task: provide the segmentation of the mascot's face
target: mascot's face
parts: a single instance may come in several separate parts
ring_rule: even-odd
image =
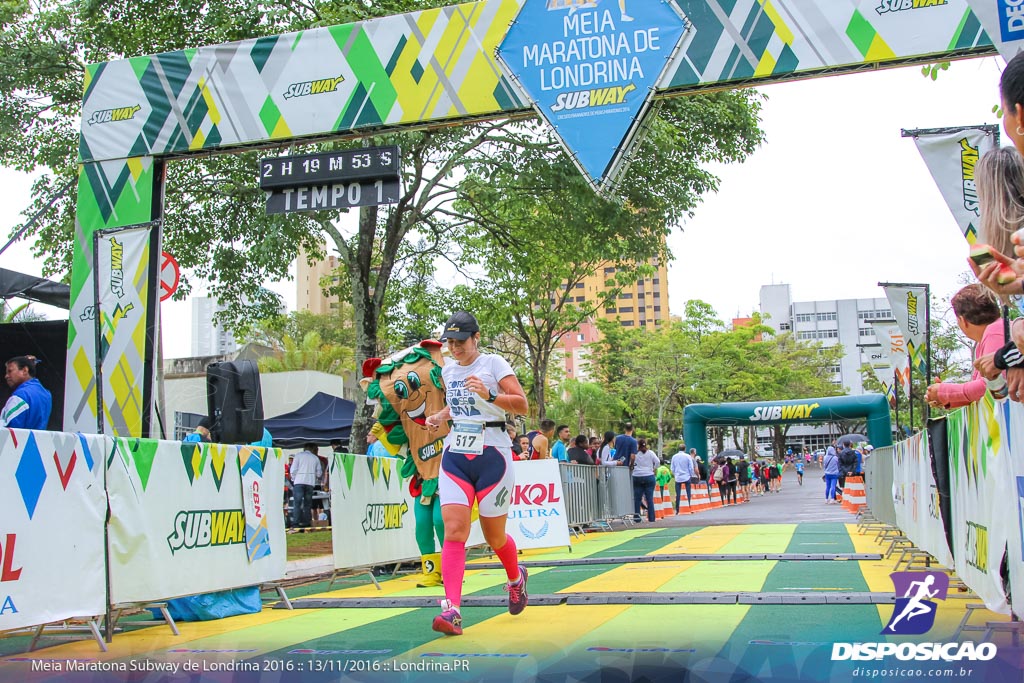
[[[401,364],[389,373],[379,375],[379,384],[384,395],[400,418],[404,430],[408,438],[410,453],[418,460],[424,461],[439,456],[444,437],[447,433],[447,427],[430,431],[425,424],[425,418],[444,409],[445,397],[440,376],[441,358],[439,346],[430,350],[430,355],[423,354],[419,357]]]

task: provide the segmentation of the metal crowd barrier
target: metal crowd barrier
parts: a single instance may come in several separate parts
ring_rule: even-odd
[[[866,460],[864,465],[867,506],[874,518],[893,527],[898,526],[896,518],[892,489],[894,480],[893,461],[893,446],[876,448]]]
[[[633,514],[633,490],[631,474],[628,468],[584,465],[569,463],[562,463],[560,468],[567,515],[567,521],[570,526],[591,525]]]

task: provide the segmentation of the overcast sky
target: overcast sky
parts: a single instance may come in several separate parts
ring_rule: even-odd
[[[998,122],[991,109],[998,100],[997,86],[1002,60],[989,57],[955,63],[934,82],[922,76],[920,66],[767,86],[760,91],[768,96],[762,115],[767,142],[743,164],[718,167],[720,192],[707,196],[688,221],[674,232],[669,244],[676,257],[669,270],[671,312],[681,315],[686,299],[702,299],[713,305],[724,320],[756,311],[761,284],[790,283],[794,301],[884,296],[876,282],[929,282],[937,295],[948,296],[958,288],[958,278],[966,269],[967,246],[911,139],[902,138],[899,130]],[[163,304],[165,328],[165,357],[190,356],[190,303]],[[18,222],[31,184],[27,175],[0,169],[7,202],[0,203],[1,235]],[[0,257],[2,266],[40,275],[43,265],[30,257],[27,245],[17,244]],[[294,283],[273,286],[294,307]],[[60,311],[39,306],[50,318],[60,317]]]

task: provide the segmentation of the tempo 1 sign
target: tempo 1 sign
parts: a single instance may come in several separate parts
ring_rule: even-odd
[[[360,206],[378,205],[397,202],[400,195],[400,149],[396,146],[382,146],[296,156],[277,157],[262,159],[260,163],[260,188],[268,191],[267,214],[276,214],[300,211],[334,210]]]
[[[268,196],[266,209],[268,214],[277,214],[301,211],[334,210],[352,207],[397,203],[400,196],[400,183],[398,179],[384,180],[379,179],[374,181],[341,183],[275,190]]]

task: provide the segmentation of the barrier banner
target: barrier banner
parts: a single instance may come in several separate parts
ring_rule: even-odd
[[[986,128],[967,127],[961,130],[929,134],[921,133],[913,135],[916,145],[941,194],[966,240],[972,245],[977,242],[980,213],[980,204],[975,186],[974,169],[980,157],[996,146],[996,133],[993,126]]]
[[[0,497],[4,502],[4,514],[0,526],[0,631],[38,625],[74,617],[96,616],[105,613],[104,524],[106,512],[102,468],[109,441],[101,435],[85,435],[56,432],[0,429]]]
[[[1004,511],[1004,518],[1009,525],[1007,536],[1007,556],[1012,593],[1018,596],[1024,595],[1024,458],[1019,457],[1020,444],[1024,442],[1024,407],[1020,403],[1010,402],[1009,437],[1006,442],[1007,451],[1012,453],[1014,448],[1018,450],[1018,456],[1007,458],[1010,468],[1010,499],[1012,503],[1012,511],[1008,512]],[[1024,618],[1024,599],[1019,598],[1012,606],[1013,612],[1018,618]]]
[[[511,506],[508,516],[507,529],[519,548],[546,548],[571,545],[558,460],[549,459],[533,461],[514,461],[515,483]]]
[[[897,525],[915,545],[933,556],[943,566],[952,567],[954,561],[948,545],[940,511],[938,490],[932,472],[926,432],[919,432],[909,439],[895,444],[893,448],[893,484],[892,491]]]
[[[107,477],[111,514],[108,533],[112,604],[158,600],[258,584],[281,579],[285,575],[286,555],[283,513],[284,470],[280,450],[215,444],[116,438],[107,463]],[[241,467],[256,469],[254,458],[258,459],[262,476],[248,475],[248,495],[254,496],[253,484],[257,482],[260,504],[268,510],[262,521],[251,523],[255,530],[247,535]],[[266,522],[266,539],[259,534]]]
[[[989,610],[1007,614],[1009,610],[1000,575],[1000,565],[1014,519],[1007,513],[1006,502],[1015,498],[1011,490],[1007,424],[1010,407],[1006,400],[997,403],[987,394],[982,399],[948,415],[947,423],[954,545],[956,549],[955,566],[957,573],[984,601]]]
[[[926,313],[929,303],[925,295],[926,290],[924,286],[902,286],[883,284],[883,288],[897,323],[905,339],[911,366],[923,377],[927,377],[926,338]]]
[[[871,321],[871,325],[880,344],[895,374],[896,379],[902,388],[904,394],[909,400],[910,394],[910,361],[904,337],[899,325],[894,322],[883,322]]]

